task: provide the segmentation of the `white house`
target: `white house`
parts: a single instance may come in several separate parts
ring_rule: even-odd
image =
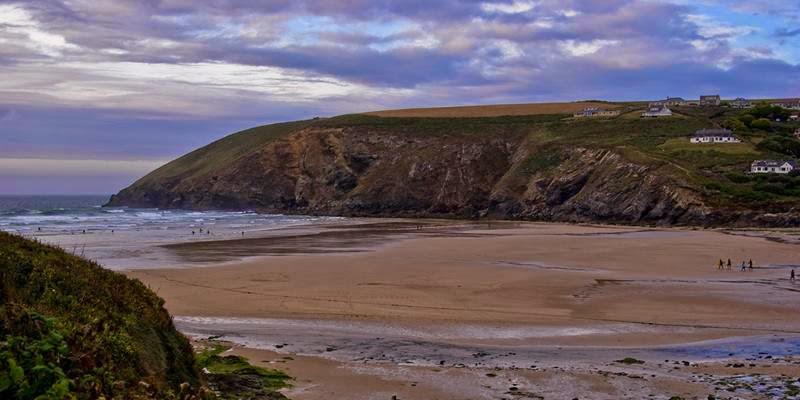
[[[791,110],[800,110],[800,100],[796,99],[792,99],[788,100],[785,100],[771,103],[770,105],[774,107],[780,107]]]
[[[751,173],[766,173],[787,174],[798,168],[798,164],[793,160],[754,160],[751,165]]]
[[[612,117],[620,115],[620,111],[616,110],[610,110],[594,107],[590,108],[586,108],[583,110],[575,113],[572,115],[576,118],[591,117]]]
[[[652,105],[642,114],[642,118],[651,118],[668,117],[673,115],[672,111],[665,105]]]
[[[752,108],[754,104],[750,101],[740,97],[741,98],[736,98],[735,100],[729,101],[729,103],[730,107],[740,109]]]
[[[719,106],[721,103],[721,97],[718,95],[701,95],[699,101],[699,105],[702,106]]]
[[[670,106],[684,106],[688,104],[687,100],[684,99],[680,97],[667,97],[666,100],[655,102],[656,104]]]
[[[734,136],[730,130],[724,129],[704,129],[696,131],[690,141],[692,143],[741,143],[741,140]]]

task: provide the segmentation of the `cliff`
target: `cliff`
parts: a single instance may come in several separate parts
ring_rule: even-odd
[[[713,109],[702,112],[686,109],[684,114],[663,120],[640,120],[635,111],[610,119],[573,119],[564,114],[469,118],[415,117],[383,117],[372,115],[353,115],[265,126],[237,133],[180,158],[151,173],[111,198],[109,205],[193,209],[255,209],[260,211],[334,215],[490,218],[670,225],[797,225],[798,196],[793,195],[793,177],[778,190],[764,191],[764,183],[741,174],[752,159],[774,155],[757,147],[758,133],[750,134],[739,147],[719,148],[724,145],[689,147],[687,137],[697,129],[713,126],[726,116],[725,110]]]

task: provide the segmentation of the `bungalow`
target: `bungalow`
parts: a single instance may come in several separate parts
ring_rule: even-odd
[[[701,95],[700,98],[699,105],[702,106],[719,106],[721,103],[721,97],[718,95]]]
[[[771,103],[770,105],[774,107],[779,107],[791,110],[800,110],[800,100],[796,99],[792,99],[788,100],[785,100]]]
[[[576,118],[591,117],[612,117],[620,115],[620,111],[616,110],[608,110],[600,108],[593,107],[591,108],[586,108],[583,110],[575,113],[572,115]]]
[[[729,102],[730,107],[740,109],[752,108],[753,107],[753,103],[743,98],[736,98],[736,99]]]
[[[673,115],[672,111],[665,105],[652,105],[640,116],[643,118],[651,118],[668,117]]]
[[[657,102],[663,105],[670,106],[684,106],[688,104],[688,103],[685,99],[678,97],[667,97],[666,100]]]
[[[693,136],[690,140],[691,143],[741,143],[741,140],[734,136],[730,130],[724,129],[702,129],[695,132]]]
[[[766,173],[787,174],[798,168],[798,164],[793,160],[754,160],[751,165],[751,173]]]

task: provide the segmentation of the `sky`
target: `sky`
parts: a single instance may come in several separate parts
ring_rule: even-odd
[[[757,98],[800,97],[800,0],[494,0],[486,1],[456,0],[263,0],[0,0],[0,194],[111,194],[165,162],[230,133],[260,124],[379,109],[453,105],[589,100],[645,100],[676,96],[695,99],[701,94]]]

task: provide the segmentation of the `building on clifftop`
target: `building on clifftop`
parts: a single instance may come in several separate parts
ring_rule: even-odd
[[[752,108],[754,104],[750,101],[746,99],[740,97],[733,100],[728,103],[730,107],[739,109],[743,109]]]
[[[697,131],[696,131],[690,140],[691,143],[741,143],[741,140],[734,136],[730,130],[724,129],[702,129]]]
[[[798,168],[798,164],[793,160],[754,160],[751,165],[751,173],[764,173],[787,174]]]
[[[600,108],[595,107],[591,107],[575,113],[572,115],[576,118],[595,117],[612,117],[620,115],[620,111],[616,110],[608,110]]]
[[[665,105],[650,105],[646,111],[640,116],[643,118],[651,118],[668,117],[673,115],[672,111]]]
[[[721,99],[720,95],[701,95],[699,101],[699,105],[702,106],[719,106],[721,103]]]

